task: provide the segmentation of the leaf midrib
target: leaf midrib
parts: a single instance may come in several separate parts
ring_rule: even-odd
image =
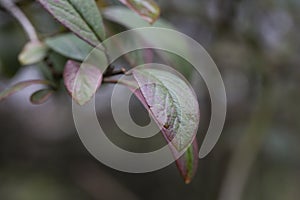
[[[180,114],[178,113],[179,107],[174,104],[175,100],[173,99],[176,99],[178,103],[178,99],[171,94],[173,93],[169,92],[169,91],[163,82],[158,79],[153,75],[149,72],[145,72],[145,71],[142,73],[147,74],[146,77],[149,76],[159,83],[160,85],[164,87],[164,89],[168,94],[170,97],[172,101],[171,102],[172,106],[174,106],[176,108],[175,111],[176,112],[175,115],[176,116],[173,121],[173,124],[171,125],[174,125],[175,120],[177,117],[179,121],[182,121],[182,116],[181,112]],[[175,131],[177,135],[177,132],[180,127],[178,127]],[[147,99],[145,99],[148,105],[149,105]],[[158,123],[162,126],[164,126],[164,124]],[[154,115],[154,114],[150,108],[151,113]]]
[[[99,42],[99,45],[102,40],[98,35],[96,30],[94,30],[94,29],[88,22],[84,20],[84,17],[81,13],[72,2],[69,1],[71,0],[67,0],[72,6],[77,13],[79,14],[80,18],[84,21],[94,34]]]

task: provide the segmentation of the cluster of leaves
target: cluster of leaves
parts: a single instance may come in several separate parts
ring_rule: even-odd
[[[24,88],[34,84],[41,84],[47,87],[36,92],[31,96],[31,101],[35,104],[39,104],[45,102],[53,93],[58,87],[58,81],[63,79],[66,88],[72,97],[78,104],[83,105],[91,99],[102,83],[105,83],[105,78],[120,74],[125,74],[125,69],[117,70],[110,65],[106,71],[101,71],[100,66],[85,64],[81,64],[87,55],[105,39],[107,30],[104,25],[102,16],[107,20],[118,23],[130,29],[133,28],[149,26],[157,26],[171,28],[173,27],[161,19],[157,20],[160,14],[159,8],[155,2],[151,0],[121,0],[119,1],[129,7],[133,12],[122,7],[109,7],[99,10],[94,0],[38,0],[48,12],[62,24],[71,31],[54,37],[47,38],[43,41],[30,41],[24,48],[19,57],[20,62],[25,65],[35,64],[42,61],[46,63],[51,77],[46,80],[31,80],[19,83],[8,89],[0,93],[0,101],[14,93]],[[177,74],[162,70],[150,68],[135,68],[131,70],[133,78],[133,83],[129,84],[125,83],[134,93],[155,120],[160,128],[174,156],[178,157],[179,153],[185,152],[176,161],[178,168],[186,183],[190,182],[196,171],[198,146],[195,137],[198,128],[199,118],[199,108],[197,100],[192,89],[182,77]],[[59,70],[53,67],[53,63],[48,62],[53,55],[48,52],[54,52],[69,59],[64,65],[63,70]],[[134,12],[138,13],[142,18],[137,17]],[[137,58],[131,56],[131,60]],[[105,48],[100,50],[105,52]]]

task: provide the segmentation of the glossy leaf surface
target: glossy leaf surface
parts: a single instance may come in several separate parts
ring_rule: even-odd
[[[142,94],[149,108],[159,125],[165,133],[165,135],[169,141],[172,141],[172,143],[178,151],[182,151],[190,143],[198,128],[199,120],[199,108],[197,100],[191,87],[179,76],[167,71],[163,70],[148,68],[138,68],[133,70],[133,75],[139,86]]]

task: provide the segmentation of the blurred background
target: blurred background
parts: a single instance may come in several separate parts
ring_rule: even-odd
[[[90,200],[111,199],[143,199],[148,200],[157,199],[248,200],[295,200],[300,198],[300,90],[300,0],[264,0],[258,1],[236,0],[212,0],[208,1],[190,0],[156,0],[162,11],[162,17],[172,23],[177,29],[193,38],[203,45],[216,63],[222,75],[227,92],[228,108],[226,123],[221,138],[211,153],[203,159],[199,160],[199,168],[193,181],[188,185],[184,184],[174,164],[158,171],[145,174],[130,174],[117,171],[105,166],[91,156],[80,141],[74,126],[71,109],[71,99],[63,89],[43,105],[33,106],[28,99],[31,93],[40,88],[35,86],[20,92],[0,103],[0,200],[48,200],[86,199]],[[21,67],[17,58],[27,39],[18,22],[0,7],[0,91],[12,84],[23,80],[40,78],[44,75],[38,65]],[[163,142],[160,137],[146,143],[126,137],[114,124],[111,115],[110,104],[111,86],[103,86],[96,98],[98,116],[101,124],[111,133],[110,138],[124,148],[140,151],[159,147]],[[31,0],[17,0],[18,4],[35,26],[41,39],[65,30],[36,2]],[[191,80],[194,88],[198,95],[201,113],[201,121],[197,137],[201,146],[210,118],[210,100],[204,83]],[[143,124],[149,120],[142,106],[133,98],[130,106],[133,119],[138,123]],[[97,1],[100,6],[117,5],[119,1]]]

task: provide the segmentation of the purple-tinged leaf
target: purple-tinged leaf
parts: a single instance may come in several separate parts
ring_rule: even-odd
[[[195,138],[192,143],[186,150],[176,161],[176,165],[178,169],[186,184],[189,184],[196,173],[196,172],[198,165],[198,153],[199,149],[198,148],[198,144],[196,138]],[[149,111],[149,107],[140,89],[136,89],[136,85],[134,88],[134,83],[125,83],[140,101],[147,110]],[[175,158],[176,158],[179,152],[174,147],[172,144],[168,143],[169,144],[170,149]],[[162,129],[164,136],[167,134]],[[169,143],[169,141],[165,136],[165,138]],[[150,111],[150,113],[153,118],[153,115]]]
[[[151,24],[152,24],[157,20],[160,15],[160,9],[156,2],[152,0],[118,0],[122,3],[128,7],[132,10],[139,14],[142,18]],[[122,17],[121,15],[120,17]]]
[[[195,138],[192,143],[186,150],[176,161],[176,165],[178,169],[186,184],[189,184],[196,173],[196,172],[198,165],[198,146],[196,138]],[[147,110],[149,111],[149,107],[140,89],[135,89],[138,87],[134,86],[134,83],[133,83],[125,83],[140,101]],[[176,159],[179,152],[176,149],[172,144],[168,143],[170,148],[171,151]],[[167,134],[162,129],[164,136]],[[169,143],[169,141],[165,136],[165,138]],[[153,115],[150,111],[150,113],[153,118]]]
[[[198,147],[195,135],[198,128],[199,118],[199,109],[197,100],[192,89],[180,76],[176,76],[176,74],[162,70],[146,68],[137,68],[133,70],[133,74],[138,86],[134,88],[134,84],[126,84],[145,107],[147,109],[160,128],[175,158],[177,158],[176,163],[177,167],[185,182],[187,184],[191,181],[196,172],[198,163]],[[187,141],[192,144],[189,146],[178,148],[176,140],[181,140],[181,138],[190,137]],[[173,117],[178,117],[180,122],[176,126],[176,120],[167,120]],[[185,147],[185,151],[178,159],[178,154],[182,153],[181,149]],[[191,109],[185,107],[189,106]],[[187,116],[185,117],[179,117],[181,116]]]
[[[30,99],[31,103],[36,104],[36,105],[45,103],[52,95],[55,92],[51,89],[41,89],[43,90],[39,90],[31,95]]]
[[[185,149],[192,140],[197,132],[199,121],[199,107],[197,99],[192,89],[183,78],[173,73],[163,70],[148,68],[135,68],[132,73],[139,86],[142,94],[153,116],[164,133],[166,138],[170,141],[179,152]]]
[[[86,41],[93,46],[97,46],[101,41],[105,39],[105,31],[102,19],[96,4],[94,0],[38,0],[45,8],[51,14],[60,22],[81,38]]]
[[[52,84],[48,81],[44,80],[30,80],[26,81],[20,82],[5,90],[0,93],[0,101],[1,101],[17,92],[25,88],[30,86],[39,84],[42,85],[50,85]]]
[[[100,87],[102,80],[102,73],[98,67],[91,65],[85,63],[81,65],[80,63],[70,60],[66,64],[65,68],[63,76],[64,76],[64,82],[67,89],[69,93],[76,102],[80,105],[82,105],[89,101],[93,96],[96,92],[99,87]]]

